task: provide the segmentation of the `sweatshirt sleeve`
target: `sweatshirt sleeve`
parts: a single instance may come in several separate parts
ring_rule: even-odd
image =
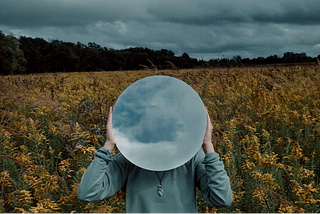
[[[198,163],[196,167],[196,184],[199,189],[204,193],[204,198],[211,206],[222,207],[226,206],[230,206],[233,200],[232,192],[230,184],[230,180],[225,170],[224,171],[224,166],[223,162],[219,158],[219,154],[214,152],[205,154],[202,150],[202,155],[197,156],[196,164]]]
[[[119,189],[123,189],[126,181],[128,170],[128,161],[120,154],[113,157],[112,156],[113,153],[103,147],[95,152],[94,160],[92,161],[87,169],[83,175],[78,187],[77,193],[79,200],[88,201],[94,201],[101,200],[105,198],[113,196]]]

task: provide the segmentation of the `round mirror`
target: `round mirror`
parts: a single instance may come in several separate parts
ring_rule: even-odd
[[[150,76],[137,81],[124,90],[116,102],[113,112],[113,131],[116,144],[121,153],[132,163],[144,169],[155,171],[163,171],[172,169],[181,166],[192,158],[200,148],[202,144],[207,122],[206,111],[203,102],[196,92],[187,84],[180,80],[169,76]]]

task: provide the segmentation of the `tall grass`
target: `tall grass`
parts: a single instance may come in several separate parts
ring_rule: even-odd
[[[187,83],[198,92],[208,109],[214,126],[215,147],[225,164],[226,170],[230,178],[234,197],[233,205],[226,208],[217,208],[209,206],[201,197],[201,193],[197,192],[198,212],[320,212],[320,196],[320,79],[319,66],[296,66],[292,67],[231,68],[157,71],[159,74],[173,76]],[[96,202],[88,203],[79,201],[76,196],[77,188],[83,173],[93,158],[94,151],[100,148],[105,140],[105,128],[108,106],[113,105],[123,90],[135,81],[147,76],[155,75],[154,71],[67,73],[12,76],[0,76],[0,212],[125,212],[124,193],[120,192],[111,198]]]

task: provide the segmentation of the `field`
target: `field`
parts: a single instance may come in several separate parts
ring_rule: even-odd
[[[136,80],[153,75],[169,75],[184,81],[196,90],[209,110],[214,128],[213,138],[216,150],[224,162],[231,181],[234,198],[233,204],[226,208],[217,208],[209,206],[201,197],[201,192],[197,194],[199,212],[249,212],[253,213],[264,212],[320,212],[320,65],[302,65],[297,66],[222,68],[152,71],[154,70],[133,71],[42,74],[30,75],[0,76],[0,212],[58,212],[63,213],[78,212],[125,212],[124,193],[119,191],[113,198],[91,203],[82,202],[77,199],[77,187],[83,173],[93,158],[94,151],[100,148],[105,140],[105,126],[107,119],[108,107],[114,104],[123,90]]]

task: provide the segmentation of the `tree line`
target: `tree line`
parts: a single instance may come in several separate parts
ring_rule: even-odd
[[[75,43],[65,42],[58,40],[47,41],[41,38],[33,38],[22,36],[18,38],[11,35],[5,35],[0,30],[0,74],[11,74],[55,72],[92,71],[104,71],[154,69],[191,68],[225,66],[234,66],[263,64],[288,63],[317,62],[317,59],[307,56],[306,53],[299,53],[287,52],[281,57],[273,55],[266,58],[260,57],[252,59],[246,58],[242,59],[241,56],[235,56],[230,59],[212,59],[208,61],[200,60],[190,57],[187,53],[177,56],[170,50],[165,49],[155,50],[139,47],[117,50],[111,48],[103,47],[91,41],[86,45],[79,42]]]

